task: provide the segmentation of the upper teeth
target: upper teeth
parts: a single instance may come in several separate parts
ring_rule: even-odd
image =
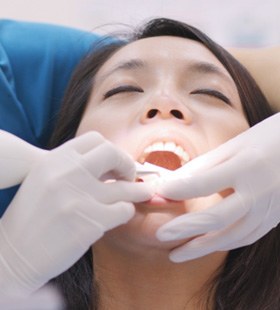
[[[190,156],[189,155],[181,146],[177,145],[173,142],[157,142],[150,145],[144,149],[143,156],[140,161],[145,161],[145,159],[149,153],[156,151],[167,151],[172,152],[179,156],[181,159],[181,163],[182,165],[189,161],[190,160]]]

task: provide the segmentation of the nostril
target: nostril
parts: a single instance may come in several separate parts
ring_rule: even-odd
[[[148,118],[152,118],[155,117],[158,112],[158,110],[156,109],[152,109],[148,111],[147,116]]]
[[[171,110],[170,113],[175,117],[179,119],[183,119],[184,117],[182,113],[183,112],[181,112],[178,110]]]

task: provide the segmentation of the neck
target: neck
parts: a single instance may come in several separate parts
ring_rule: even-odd
[[[168,251],[149,250],[149,255],[130,253],[124,253],[108,246],[101,240],[94,248],[94,267],[96,280],[99,288],[99,310],[105,310],[152,309],[187,310],[198,309],[198,304],[207,304],[208,295],[205,291],[206,285],[223,261],[225,255],[218,254],[214,254],[193,261],[177,264],[170,262],[168,258]],[[209,303],[207,309],[211,309]],[[141,250],[141,253],[148,253]]]

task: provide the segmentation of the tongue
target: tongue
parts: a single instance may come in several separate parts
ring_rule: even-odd
[[[155,165],[160,166],[167,169],[171,170],[175,170],[181,167],[181,161],[179,157],[175,154],[173,152],[165,151],[156,151],[149,153],[150,154],[146,157],[145,161]]]

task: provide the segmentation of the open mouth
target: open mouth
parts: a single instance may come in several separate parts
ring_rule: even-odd
[[[175,170],[179,168],[185,164],[190,160],[190,155],[180,146],[173,142],[157,142],[152,144],[145,148],[141,156],[138,161],[142,164],[146,162],[171,170]]]

